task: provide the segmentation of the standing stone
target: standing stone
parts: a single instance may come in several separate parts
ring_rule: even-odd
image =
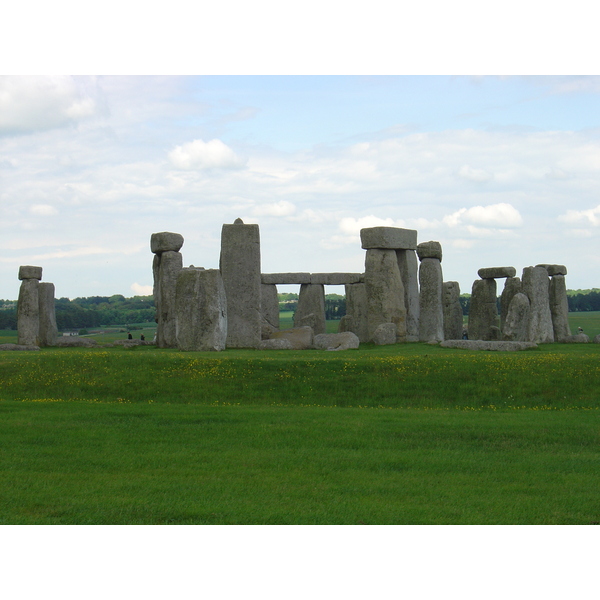
[[[441,245],[435,241],[423,242],[417,246],[417,254],[420,260],[419,274],[420,296],[420,315],[419,340],[423,342],[440,342],[444,340],[444,326],[443,303],[442,299],[443,279],[441,264],[442,252]]]
[[[418,262],[415,250],[396,250],[399,268],[404,288],[406,314],[406,330],[407,334],[406,339],[410,342],[415,342],[419,340],[419,332],[420,310],[419,298],[418,275]]]
[[[160,256],[160,260],[158,278],[158,296],[157,315],[158,319],[157,326],[157,346],[160,348],[177,348],[176,323],[176,288],[177,278],[182,268],[182,256],[179,252],[173,251],[165,251]]]
[[[504,332],[504,325],[513,296],[521,291],[521,280],[517,277],[508,277],[505,282],[500,302],[500,329]]]
[[[58,334],[55,312],[55,287],[53,283],[45,282],[41,282],[38,286],[39,312],[39,346],[52,346],[56,345]]]
[[[473,285],[469,311],[468,328],[469,340],[481,340],[488,341],[496,339],[496,335],[492,332],[492,327],[498,328],[498,317],[496,291],[497,287],[495,279],[480,279],[474,281]]]
[[[561,274],[551,276],[549,290],[549,298],[554,336],[556,341],[561,342],[566,338],[571,337],[571,332],[568,320],[568,302],[565,276]]]
[[[366,253],[365,266],[365,285],[367,301],[368,340],[372,340],[378,326],[385,323],[396,323],[396,343],[406,342],[406,310],[404,302],[404,290],[395,249],[368,249]]]
[[[309,326],[313,329],[314,335],[324,334],[326,331],[324,285],[316,284],[302,284],[300,290],[297,309],[294,315],[294,327],[298,328],[305,326]]]
[[[39,345],[39,279],[35,278],[24,278],[20,287],[17,308],[17,318],[18,340],[18,345]]]
[[[178,273],[176,285],[176,337],[178,349],[185,351],[220,351],[225,349],[227,334],[227,311],[225,292],[220,271],[216,269],[209,269],[183,268]]]
[[[227,299],[227,316],[228,323],[227,348],[258,348],[261,341],[261,309],[260,304],[261,286],[260,237],[258,224],[244,224],[241,219],[237,219],[233,224],[224,224],[222,228],[221,243],[220,266]]]
[[[503,329],[503,340],[507,341],[522,342],[526,342],[528,337],[528,333],[530,313],[530,302],[528,297],[523,293],[517,292],[512,298],[508,307]]]
[[[273,284],[261,284],[261,340],[269,339],[271,334],[275,331],[279,330],[279,303],[277,290],[277,286]]]
[[[530,315],[528,331],[528,341],[536,343],[550,343],[554,342],[554,333],[553,329],[549,298],[549,280],[547,270],[542,267],[527,267],[523,269],[522,282],[522,288],[524,293],[528,296],[530,303]]]
[[[351,331],[356,334],[362,344],[369,342],[367,299],[365,283],[357,283],[355,284],[349,284],[345,286],[346,302],[346,316],[341,318],[344,323],[340,322],[340,332],[343,326],[348,328],[345,330]]]
[[[460,287],[458,282],[443,282],[443,303],[444,325],[444,340],[453,340],[462,339],[463,325],[463,313],[459,298],[460,298]]]

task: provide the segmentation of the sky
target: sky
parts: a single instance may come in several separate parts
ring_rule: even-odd
[[[363,272],[365,255],[360,243],[360,228],[381,225],[417,229],[419,242],[436,240],[442,243],[444,281],[459,281],[462,293],[468,293],[480,267],[514,266],[519,274],[524,266],[555,262],[568,267],[567,284],[570,289],[600,287],[600,77],[588,76],[315,75],[101,76],[0,76],[0,297],[14,299],[18,294],[18,266],[30,264],[43,267],[43,280],[55,283],[57,297],[151,294],[152,279],[150,237],[153,232],[172,231],[184,235],[183,264],[218,268],[221,226],[238,218],[260,225],[262,272]],[[343,294],[343,287],[326,290]]]

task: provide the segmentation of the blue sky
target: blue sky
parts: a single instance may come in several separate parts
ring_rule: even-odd
[[[184,263],[213,268],[218,266],[220,227],[238,218],[261,225],[262,271],[363,271],[365,257],[358,238],[361,226],[387,225],[417,229],[419,241],[436,240],[442,242],[444,279],[456,281],[468,293],[480,267],[513,266],[520,272],[523,267],[545,262],[567,264],[569,288],[600,287],[598,244],[600,225],[600,78],[585,76],[320,76],[8,76],[0,78],[1,297],[16,298],[18,291],[17,269],[25,263],[44,267],[44,280],[55,282],[57,297],[148,293],[152,284],[150,234],[170,230],[184,235]]]

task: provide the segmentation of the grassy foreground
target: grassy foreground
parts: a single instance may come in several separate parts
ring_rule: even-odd
[[[553,345],[522,353],[481,353],[446,350],[419,343],[342,352],[266,352],[231,350],[216,354],[188,353],[150,348],[47,349],[39,352],[0,353],[0,523],[293,524],[459,524],[587,524],[600,522],[600,401],[600,345]]]

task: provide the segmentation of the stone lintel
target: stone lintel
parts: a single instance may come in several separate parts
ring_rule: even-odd
[[[161,232],[151,234],[151,251],[156,254],[162,253],[168,251],[173,251],[178,252],[181,248],[184,242],[184,238],[181,234],[169,232]]]
[[[383,249],[406,250],[415,250],[417,246],[417,231],[413,230],[393,227],[381,227],[362,228],[360,232],[362,249]]]
[[[268,274],[264,273],[261,276],[261,282],[264,284],[299,284],[311,284],[311,273],[272,273]]]
[[[18,276],[18,280],[32,279],[42,280],[42,267],[32,266],[26,265],[24,266],[20,266]]]
[[[535,266],[545,268],[549,276],[560,275],[567,275],[567,270],[566,266],[562,265],[552,264],[540,264]]]
[[[263,273],[260,281],[264,284],[287,285],[285,284],[298,285],[306,284],[325,285],[342,285],[360,283],[364,281],[364,274],[360,273],[301,273],[273,273],[267,274]]]
[[[433,258],[442,261],[442,248],[440,242],[436,241],[429,241],[418,244],[416,249],[418,258],[422,261],[425,258]]]
[[[490,279],[503,278],[514,277],[516,274],[516,269],[513,267],[491,267],[489,268],[482,268],[478,270],[478,274],[481,279]]]
[[[360,273],[313,273],[311,276],[311,284],[336,285],[342,285],[360,283],[362,278],[364,281],[364,275]]]

